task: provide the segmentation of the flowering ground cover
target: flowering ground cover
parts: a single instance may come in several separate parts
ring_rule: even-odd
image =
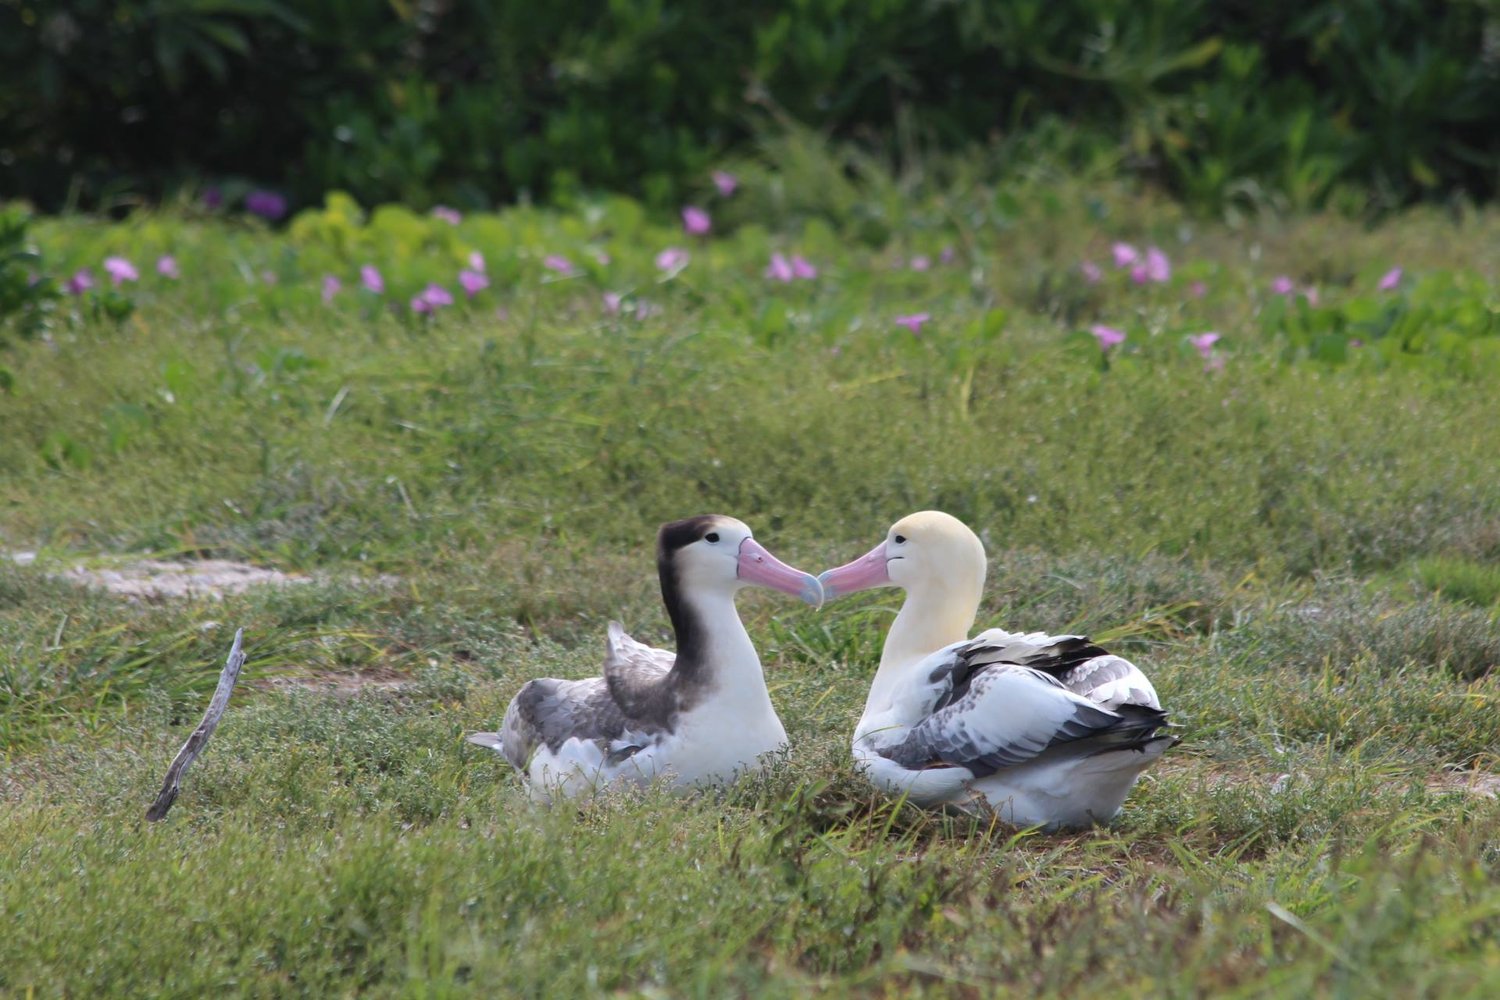
[[[1141,195],[1083,184],[917,192],[886,188],[790,190],[767,178],[720,176],[670,219],[618,198],[484,214],[361,207],[344,198],[271,224],[185,208],[118,221],[35,221],[1,274],[0,551],[36,551],[24,564],[0,557],[0,884],[0,990],[45,993],[662,993],[1190,994],[1488,995],[1500,976],[1500,810],[1490,790],[1500,738],[1500,453],[1494,428],[1500,367],[1500,219],[1492,211],[1416,212],[1371,228],[1330,216],[1207,224]],[[878,801],[849,767],[847,745],[895,598],[885,592],[815,611],[748,593],[742,606],[794,747],[768,778],[693,799],[621,794],[582,811],[532,811],[501,761],[461,742],[464,731],[489,727],[528,676],[595,673],[606,620],[663,638],[649,544],[659,521],[709,510],[737,514],[788,561],[814,569],[844,561],[902,513],[944,508],[979,529],[993,558],[983,623],[1086,632],[1121,645],[1154,677],[1185,741],[1135,791],[1114,828],[1070,836],[1017,835]],[[299,587],[132,603],[55,576],[83,558],[231,558],[308,577]],[[164,765],[196,719],[235,626],[248,630],[248,679],[165,825],[141,820]]]

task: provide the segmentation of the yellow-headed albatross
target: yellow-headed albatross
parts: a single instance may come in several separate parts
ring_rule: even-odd
[[[1080,636],[986,630],[969,639],[985,581],[987,563],[982,543],[966,525],[946,513],[925,510],[897,521],[882,542],[863,557],[819,575],[827,599],[876,586],[900,586],[907,595],[885,641],[882,657],[853,739],[855,759],[874,785],[923,806],[984,802],[1008,823],[1054,829],[1087,826],[1114,818],[1140,773],[1174,743],[1153,685],[1135,665]]]

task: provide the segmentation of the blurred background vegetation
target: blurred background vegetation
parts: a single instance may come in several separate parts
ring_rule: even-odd
[[[998,175],[1040,157],[1065,168],[1127,171],[1209,211],[1231,204],[1380,210],[1422,200],[1493,198],[1500,186],[1500,0],[805,0],[727,4],[702,0],[564,0],[542,4],[468,0],[7,0],[0,4],[0,198],[24,197],[45,210],[109,208],[209,189],[232,205],[254,186],[285,192],[294,211],[339,188],[367,205],[387,201],[475,208],[527,198],[565,200],[578,189],[617,189],[668,206],[702,185],[711,164],[755,149],[757,136],[796,121],[900,167],[929,153],[963,150]]]

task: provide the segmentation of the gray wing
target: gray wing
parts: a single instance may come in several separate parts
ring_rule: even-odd
[[[625,759],[649,744],[654,736],[669,726],[676,703],[664,681],[676,656],[632,640],[618,623],[610,622],[604,676],[582,680],[536,679],[523,686],[509,705],[499,732],[470,734],[468,741],[501,752],[517,769],[525,770],[537,749],[543,745],[555,753],[569,738],[597,742],[611,763]]]
[[[929,665],[936,709],[907,731],[903,739],[876,751],[903,767],[913,770],[958,765],[980,777],[1046,756],[1080,756],[1141,746],[1167,724],[1164,712],[1141,706],[1124,706],[1118,710],[1105,709],[1066,689],[1055,677],[1030,667],[993,660],[1003,655],[1002,650],[981,640],[939,651]]]
[[[650,726],[667,727],[676,708],[676,699],[666,683],[666,678],[676,660],[675,653],[645,645],[626,634],[621,623],[610,621],[608,629],[603,674],[611,694],[626,716]]]
[[[1161,705],[1154,687],[1142,671],[1131,662],[1106,650],[1085,636],[1036,633],[1019,634],[993,629],[979,634],[973,641],[984,641],[1001,649],[1004,660],[1040,670],[1059,680],[1069,690],[1102,707],[1114,709],[1124,705],[1136,705],[1159,709]]]
[[[511,764],[524,773],[536,751],[543,746],[554,752],[571,738],[591,740],[609,748],[626,736],[629,721],[613,700],[603,677],[574,681],[544,678],[528,681],[511,701],[499,731],[475,733],[468,736],[468,741],[501,752]]]

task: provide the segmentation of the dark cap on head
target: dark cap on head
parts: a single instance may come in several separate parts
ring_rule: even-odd
[[[658,532],[658,557],[663,559],[680,549],[700,540],[724,520],[723,516],[710,514],[692,517],[663,524]]]

